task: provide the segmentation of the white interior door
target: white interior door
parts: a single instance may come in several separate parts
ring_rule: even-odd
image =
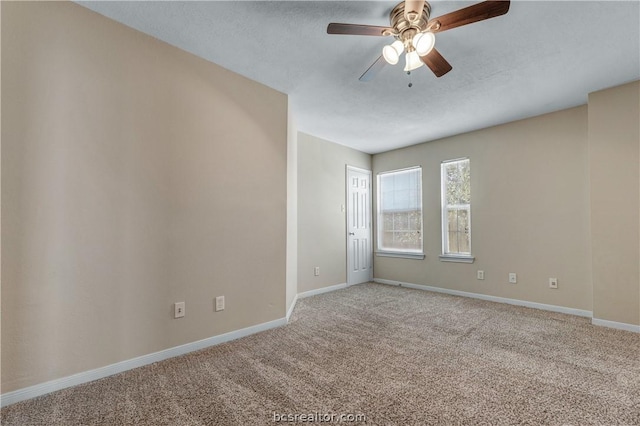
[[[346,181],[347,187],[347,274],[347,284],[351,285],[366,282],[372,280],[373,276],[372,255],[373,257],[372,238],[371,185],[372,175],[370,171],[347,166],[347,177]]]

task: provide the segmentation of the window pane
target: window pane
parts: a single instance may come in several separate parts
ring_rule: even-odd
[[[457,253],[458,251],[458,239],[457,232],[453,231],[449,231],[448,234],[448,239],[449,245],[447,251],[446,249],[446,253]]]
[[[421,235],[422,223],[421,178],[421,168],[378,174],[379,195],[378,204],[378,248],[384,250],[390,250],[418,252],[422,252],[422,239]]]
[[[470,231],[469,233],[468,210],[458,210],[458,230],[457,228],[458,236],[458,252],[463,253],[470,253],[470,237],[469,239]]]
[[[412,230],[413,231],[421,231],[421,215],[416,211],[412,211],[409,213],[408,224],[408,229]]]
[[[408,212],[396,212],[395,215],[394,225],[394,229],[401,230],[405,230],[409,229],[408,222]]]
[[[468,232],[469,228],[468,227],[468,214],[467,210],[463,210],[459,209],[461,210],[456,210],[457,216],[457,231],[463,233]]]
[[[470,171],[468,159],[465,161],[457,162],[445,164],[445,170],[446,200],[448,205],[470,204]]]
[[[448,229],[450,232],[454,232],[458,230],[456,209],[455,211],[454,209],[449,209],[448,212]]]
[[[460,184],[459,193],[459,204],[470,204],[470,172],[469,161],[468,160],[459,163],[459,186]]]
[[[446,254],[470,254],[471,241],[470,224],[471,183],[470,178],[470,163],[468,159],[444,163],[441,167],[443,211],[443,236],[443,252]]]
[[[383,219],[383,223],[382,226],[385,231],[388,230],[392,230],[393,228],[393,213],[383,213],[382,215]]]
[[[380,244],[384,247],[389,247],[393,245],[393,239],[394,233],[392,232],[384,232],[383,231],[381,240],[382,240]]]

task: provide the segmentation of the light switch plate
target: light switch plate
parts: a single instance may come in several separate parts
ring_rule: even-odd
[[[174,318],[181,318],[185,316],[185,302],[178,302],[174,303]]]

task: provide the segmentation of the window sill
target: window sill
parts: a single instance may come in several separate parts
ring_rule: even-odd
[[[468,255],[440,255],[439,257],[440,261],[446,262],[463,263],[472,263],[475,261],[475,257]]]
[[[414,259],[423,260],[425,257],[425,255],[421,253],[398,252],[379,251],[377,251],[375,256],[386,257],[401,258]]]

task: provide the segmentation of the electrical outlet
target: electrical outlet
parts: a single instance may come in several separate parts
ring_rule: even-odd
[[[515,284],[516,282],[517,284],[517,277],[516,273],[509,273],[509,283]]]
[[[178,302],[174,303],[174,318],[181,318],[185,316],[185,302]]]
[[[215,298],[215,310],[216,312],[221,311],[225,309],[225,300],[224,296],[219,296]]]
[[[558,279],[556,278],[549,278],[549,287],[552,289],[557,289],[558,287]]]
[[[314,276],[319,276],[320,274],[320,267],[318,266],[317,265],[314,269]]]
[[[480,280],[484,280],[484,271],[480,270],[478,270],[477,273],[477,279]]]

